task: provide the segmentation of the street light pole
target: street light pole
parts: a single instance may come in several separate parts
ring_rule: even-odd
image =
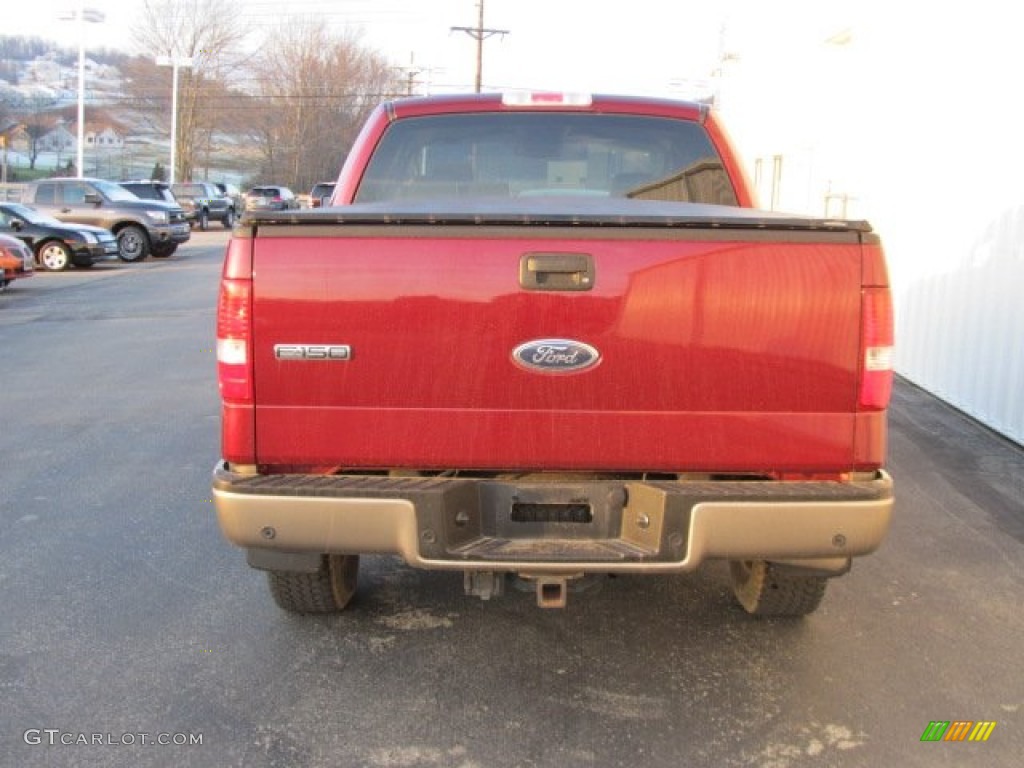
[[[85,33],[85,22],[98,23],[105,21],[105,14],[95,9],[84,7],[84,0],[79,0],[77,10],[69,17],[77,20],[79,41],[78,70],[77,138],[77,177],[81,179],[84,175],[84,97],[85,89],[84,85]]]
[[[177,113],[178,71],[180,67],[190,68],[195,64],[192,57],[181,57],[161,56],[156,58],[156,65],[172,67],[172,108],[171,131],[171,145],[169,179],[169,183],[175,183],[176,169],[177,121]]]

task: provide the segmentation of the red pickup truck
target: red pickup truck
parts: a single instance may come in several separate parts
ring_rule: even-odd
[[[304,211],[246,213],[226,250],[217,319],[217,360],[223,407],[222,458],[214,470],[213,491],[220,528],[228,540],[246,549],[250,566],[267,571],[272,595],[282,608],[302,613],[341,610],[353,596],[360,554],[397,554],[413,567],[463,571],[466,592],[486,599],[501,594],[511,574],[533,583],[541,607],[563,607],[574,579],[590,574],[689,572],[709,560],[728,561],[735,595],[751,614],[800,616],[817,609],[828,580],[880,545],[889,527],[894,489],[884,468],[893,335],[891,298],[882,246],[868,224],[758,211],[716,113],[700,104],[622,97],[498,94],[408,99],[382,105],[369,118],[343,167],[330,207]]]

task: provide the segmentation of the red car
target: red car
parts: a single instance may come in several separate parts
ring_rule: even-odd
[[[13,280],[32,276],[34,272],[34,260],[32,252],[21,240],[7,235],[0,234],[0,290],[5,289]]]

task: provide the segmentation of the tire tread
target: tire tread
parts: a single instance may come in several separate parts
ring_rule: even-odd
[[[324,555],[319,569],[313,573],[267,571],[269,589],[276,604],[282,609],[292,613],[307,614],[337,613],[345,608],[355,592],[358,563],[358,555]]]
[[[798,617],[813,613],[819,606],[825,594],[828,579],[820,576],[806,575],[763,561],[754,561],[750,563],[731,563],[731,571],[734,593],[745,610],[752,615],[766,617]]]

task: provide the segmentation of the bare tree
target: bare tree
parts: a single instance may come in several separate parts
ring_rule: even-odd
[[[242,52],[247,32],[232,0],[145,0],[143,14],[135,30],[139,48],[155,56],[192,59],[193,66],[179,69],[176,162],[175,178],[187,179],[193,176],[200,148],[210,148],[218,119],[225,113],[216,107],[216,100],[223,95],[223,90],[215,85],[226,81],[244,60]],[[171,100],[171,72],[164,69],[167,99]]]
[[[28,146],[29,168],[34,170],[42,148],[41,142],[44,137],[58,126],[58,114],[51,109],[53,102],[50,98],[31,97],[24,102],[24,110],[21,117],[21,123]],[[60,149],[64,148],[62,144],[58,144],[58,158]],[[61,137],[57,136],[56,140],[60,143]]]
[[[29,169],[34,170],[40,151],[40,140],[49,130],[48,126],[43,123],[36,120],[36,116],[32,116],[24,122],[24,133],[27,138],[29,165]]]
[[[18,123],[14,117],[13,112],[6,98],[0,96],[0,131],[5,132],[9,131],[16,127]]]
[[[355,135],[370,110],[384,98],[396,92],[394,69],[382,55],[361,45],[357,33],[332,34],[317,18],[296,19],[272,34],[266,46],[274,55],[260,57],[254,68],[258,85],[261,118],[252,122],[253,137],[259,142],[264,162],[263,172],[268,177],[299,190],[309,189],[315,182],[335,178]]]

